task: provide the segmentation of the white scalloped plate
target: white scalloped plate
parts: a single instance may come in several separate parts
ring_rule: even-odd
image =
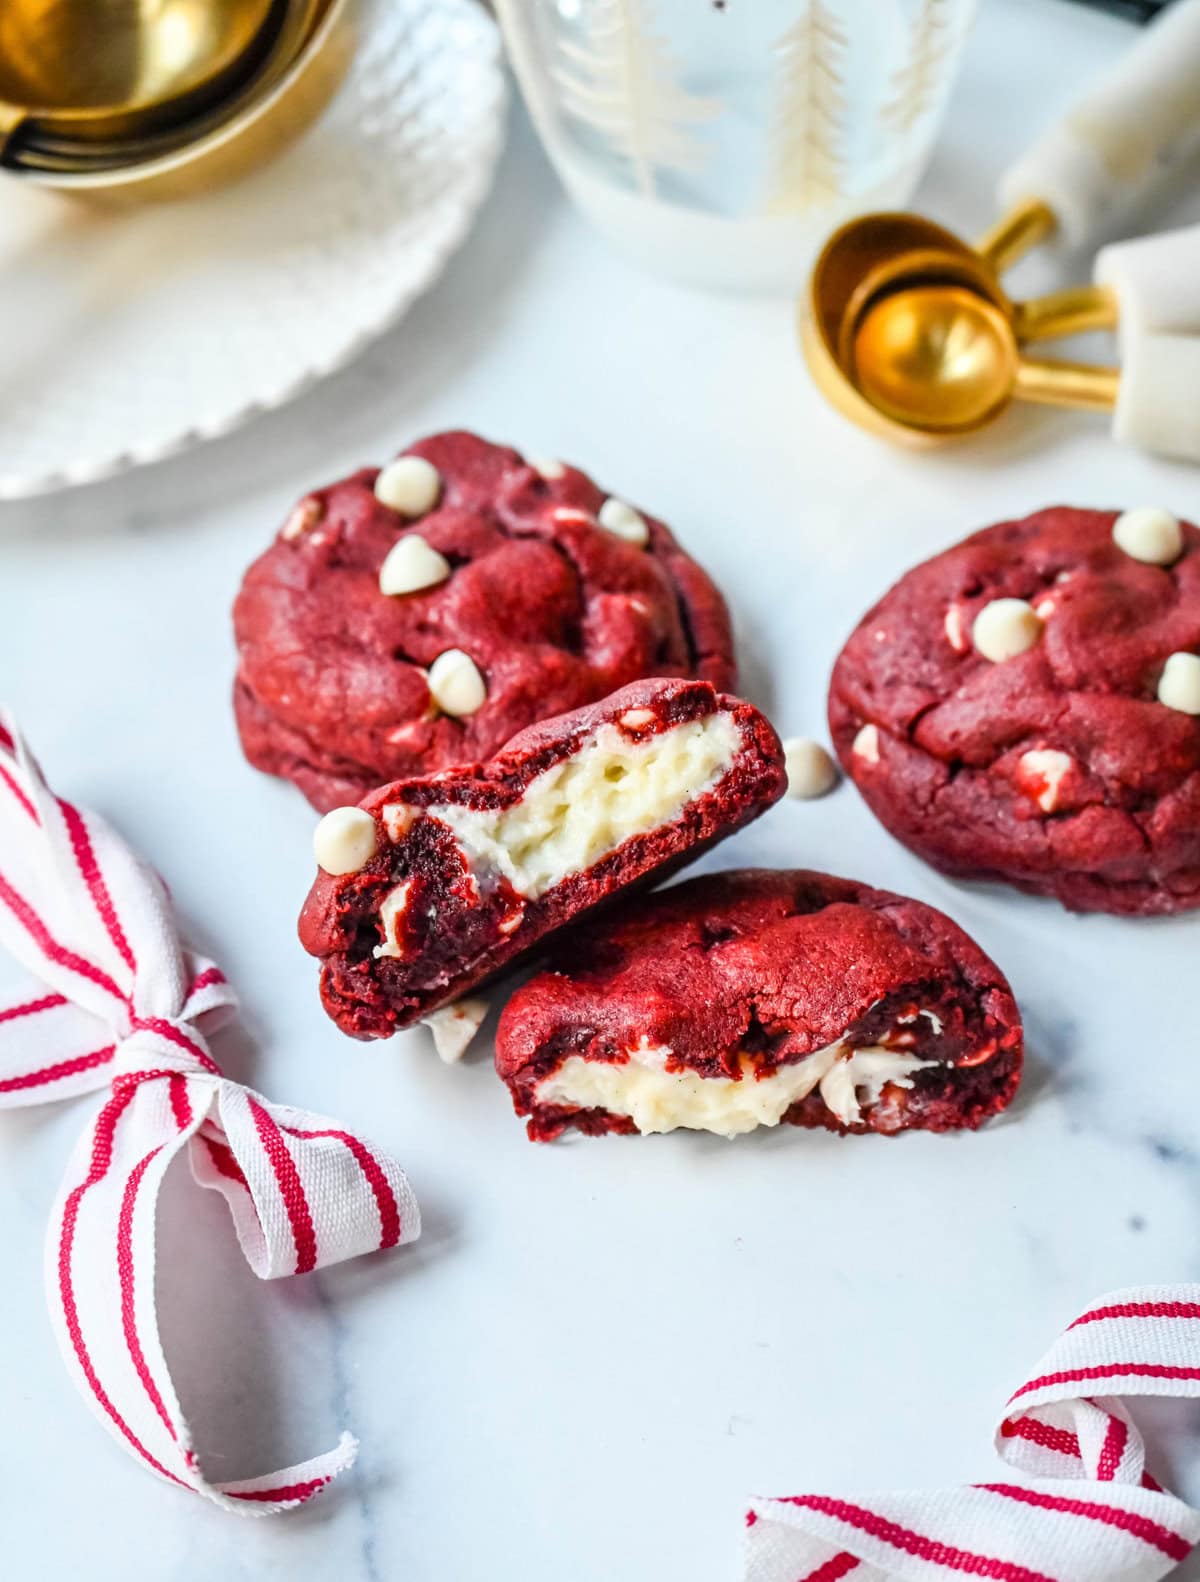
[[[476,0],[358,0],[356,58],[320,120],[276,160],[237,184],[201,198],[107,214],[11,180],[0,184],[0,336],[5,366],[0,388],[0,500],[81,485],[156,460],[225,433],[288,400],[345,363],[393,323],[436,277],[463,238],[492,181],[502,139],[507,94],[496,27]]]

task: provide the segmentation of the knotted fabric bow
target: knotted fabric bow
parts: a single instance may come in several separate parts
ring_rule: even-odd
[[[0,1106],[37,1104],[97,1089],[110,1090],[73,1154],[51,1219],[47,1244],[47,1290],[54,1329],[71,1374],[106,1426],[146,1467],[230,1510],[259,1515],[300,1505],[354,1461],[357,1445],[347,1433],[331,1452],[262,1477],[216,1485],[203,1477],[162,1349],[155,1310],[155,1218],[159,1189],[172,1159],[186,1151],[195,1182],[223,1194],[247,1262],[262,1279],[293,1274],[413,1239],[419,1234],[418,1206],[403,1173],[389,1157],[325,1118],[275,1104],[223,1076],[209,1051],[206,1035],[233,1012],[236,998],[218,967],[180,948],[166,887],[109,827],[51,792],[10,717],[0,722],[0,941],[40,982],[18,996],[0,997]]]
[[[747,1513],[745,1582],[880,1582],[888,1577],[914,1582],[946,1582],[953,1575],[1007,1582],[1152,1582],[1170,1572],[1200,1540],[1200,1513],[1159,1486],[1144,1468],[1144,1444],[1125,1408],[1122,1396],[1200,1397],[1200,1285],[1132,1289],[1112,1294],[1076,1320],[1010,1400],[995,1439],[1000,1457],[1029,1476],[1029,1481],[993,1483],[932,1492],[906,1492],[851,1500],[812,1495],[754,1501]]]

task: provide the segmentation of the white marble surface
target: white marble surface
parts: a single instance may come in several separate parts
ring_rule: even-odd
[[[901,568],[986,521],[1060,499],[1096,506],[1161,501],[1200,515],[1200,473],[1121,453],[1091,418],[1017,417],[976,447],[929,458],[894,454],[823,409],[799,365],[788,303],[710,298],[638,276],[607,254],[568,210],[519,119],[497,191],[471,244],[405,326],[340,377],[238,437],[123,482],[0,512],[0,677],[57,783],[118,822],[167,874],[190,927],[242,988],[247,1018],[217,1054],[267,1093],[345,1118],[399,1154],[424,1204],[427,1231],[413,1249],[264,1288],[239,1266],[221,1203],[177,1180],[163,1218],[161,1287],[171,1348],[210,1471],[240,1476],[323,1447],[344,1424],[364,1441],[358,1470],[304,1514],[242,1523],[152,1480],[97,1427],[61,1369],[43,1312],[39,1263],[44,1216],[85,1105],[0,1117],[1,1325],[0,1575],[113,1582],[285,1577],[353,1582],[721,1582],[736,1575],[741,1495],[951,1481],[991,1472],[990,1432],[999,1404],[1064,1322],[1094,1296],[1123,1283],[1200,1278],[1195,1030],[1197,919],[1139,923],[1067,916],[1052,904],[943,880],[889,840],[848,787],[818,804],[784,803],[708,861],[827,865],[944,906],[1008,971],[1029,1022],[1029,1076],[1009,1116],[977,1136],[842,1140],[788,1131],[728,1143],[700,1136],[529,1145],[481,1049],[456,1070],[440,1065],[421,1032],[372,1048],[346,1042],[321,1015],[293,919],[308,882],[311,815],[296,794],[245,767],[231,725],[229,607],[240,573],[302,490],[440,426],[466,424],[544,454],[563,453],[664,515],[731,592],[749,691],[786,733],[820,731],[828,665],[852,621]],[[1128,39],[1125,25],[1051,0],[989,0],[923,201],[970,229],[986,221],[994,177],[1031,128]],[[1200,1417],[1162,1409],[1151,1421],[1155,1470],[1200,1500]]]

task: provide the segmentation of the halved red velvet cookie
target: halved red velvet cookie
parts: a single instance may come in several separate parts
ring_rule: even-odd
[[[756,709],[699,681],[658,679],[635,682],[600,703],[522,731],[492,760],[372,791],[356,809],[335,809],[319,825],[316,846],[322,869],[300,915],[300,937],[307,951],[322,959],[321,992],[326,1009],[344,1031],[361,1038],[385,1037],[457,999],[555,931],[631,886],[672,870],[765,811],[784,791],[783,753],[773,728]]]
[[[382,469],[368,468],[305,497],[245,577],[233,611],[239,661],[234,701],[243,750],[256,767],[291,779],[321,811],[356,800],[378,784],[486,759],[530,723],[592,703],[640,677],[694,676],[727,690],[736,682],[729,616],[719,591],[661,522],[604,492],[583,472],[557,462],[528,462],[515,451],[463,432],[426,438]]]
[[[563,1131],[649,1133],[684,1127],[732,1136],[781,1122],[855,1133],[974,1128],[1008,1104],[1019,1082],[1023,1051],[1021,1018],[1004,975],[955,923],[928,905],[842,879],[805,871],[747,870],[700,877],[623,906],[600,926],[575,933],[554,953],[549,968],[518,989],[501,1014],[495,1063],[533,1140],[549,1140]]]
[[[878,818],[903,843],[948,874],[999,878],[1077,909],[1130,914],[1172,913],[1200,906],[1200,530],[1155,507],[1121,513],[1056,507],[986,529],[910,571],[864,616],[835,663],[829,697],[829,724],[841,761]]]

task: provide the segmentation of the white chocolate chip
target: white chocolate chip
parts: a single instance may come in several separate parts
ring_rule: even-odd
[[[377,960],[384,957],[402,959],[405,953],[397,936],[397,923],[407,910],[413,880],[407,879],[395,886],[384,899],[380,907],[379,920],[383,938],[382,942],[374,947],[373,954]]]
[[[292,541],[302,536],[320,521],[324,513],[324,508],[320,500],[310,495],[299,502],[289,515],[279,535],[285,540]]]
[[[459,1062],[488,1012],[487,1000],[467,998],[435,1011],[421,1020],[432,1032],[435,1049],[440,1058],[447,1064]]]
[[[552,513],[553,521],[560,523],[577,523],[595,525],[595,520],[589,512],[576,507],[555,507]]]
[[[359,871],[373,856],[377,848],[376,824],[372,816],[359,807],[345,806],[331,810],[320,821],[313,833],[313,851],[319,866],[330,875],[342,875]]]
[[[1200,657],[1193,653],[1180,651],[1171,654],[1168,658],[1158,684],[1157,694],[1159,701],[1168,707],[1193,716],[1200,715]]]
[[[397,458],[382,469],[375,482],[374,491],[380,502],[408,517],[419,517],[430,511],[440,496],[442,485],[441,476],[433,465],[422,457],[407,455]]]
[[[404,803],[389,803],[382,808],[382,817],[384,826],[390,840],[397,844],[405,835],[417,816],[416,810]]]
[[[1074,766],[1074,760],[1069,754],[1055,749],[1037,749],[1024,752],[1019,763],[1020,778],[1025,789],[1045,812],[1050,813],[1057,809],[1062,781]]]
[[[837,783],[838,770],[830,754],[817,742],[808,738],[798,737],[783,741],[788,795],[797,798],[809,799],[823,796]]]
[[[1126,511],[1116,518],[1112,531],[1113,539],[1120,549],[1133,558],[1143,563],[1164,566],[1172,564],[1181,555],[1183,548],[1183,536],[1180,522],[1174,515],[1159,507],[1143,506]]]
[[[1014,598],[999,598],[985,605],[976,617],[972,629],[972,638],[975,648],[984,658],[998,663],[1020,655],[1034,646],[1043,633],[1043,621],[1027,601]]]
[[[597,516],[601,526],[631,544],[643,546],[649,541],[649,530],[646,522],[639,512],[623,501],[611,496],[604,501]]]
[[[852,744],[852,751],[857,756],[872,764],[877,764],[880,760],[878,728],[873,724],[865,724],[857,733]]]
[[[436,657],[428,672],[428,687],[433,700],[444,713],[456,717],[469,716],[478,710],[486,700],[487,693],[484,679],[474,661],[463,650],[448,649]]]
[[[433,548],[418,534],[408,534],[397,541],[389,551],[381,566],[379,574],[379,588],[386,595],[403,595],[433,586],[445,580],[450,575],[451,565],[440,552]]]
[[[618,723],[627,730],[639,730],[654,722],[657,717],[653,709],[643,708],[634,708],[625,711],[619,718]]]
[[[565,476],[566,468],[561,461],[549,458],[529,458],[528,465],[541,477],[547,481],[556,481]]]
[[[958,605],[952,605],[948,608],[944,621],[944,629],[947,640],[957,653],[963,653],[967,651],[970,645],[965,632],[962,610]]]

